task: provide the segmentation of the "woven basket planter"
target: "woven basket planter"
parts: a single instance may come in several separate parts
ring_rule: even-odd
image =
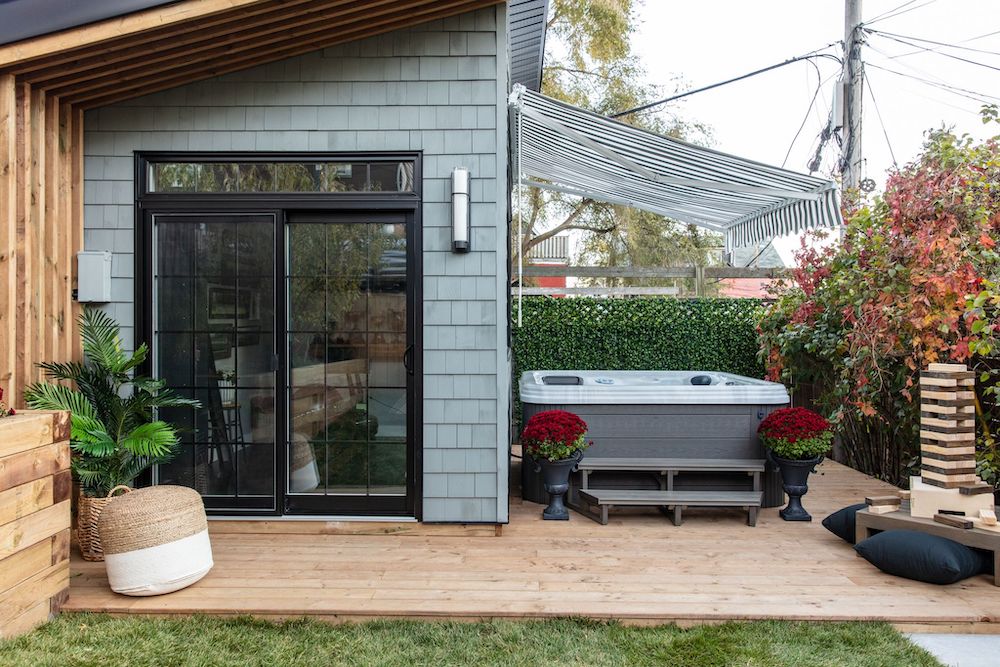
[[[110,587],[117,593],[135,596],[159,595],[184,588],[203,578],[213,566],[213,561],[204,506],[200,495],[191,488],[164,485],[135,490],[110,502],[100,515],[99,528]]]
[[[127,492],[131,490],[129,487],[120,485],[113,488],[105,498],[86,497],[81,492],[77,498],[78,515],[77,520],[77,540],[83,559],[89,561],[103,561],[104,557],[98,527],[99,519],[104,509],[111,501],[116,493],[120,491]]]

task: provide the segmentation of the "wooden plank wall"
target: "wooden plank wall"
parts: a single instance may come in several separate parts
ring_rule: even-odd
[[[26,632],[51,618],[66,600],[69,592],[70,500],[72,489],[69,441],[69,413],[30,411],[0,419],[0,638],[8,638]]]
[[[71,296],[75,285],[75,254],[83,245],[83,152],[82,111],[8,74],[0,74],[0,384],[10,405],[23,406],[21,395],[26,384],[42,378],[36,364],[43,361],[66,361],[80,357],[76,319],[80,309]]]

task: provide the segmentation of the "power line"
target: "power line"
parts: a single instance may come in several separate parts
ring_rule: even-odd
[[[875,34],[887,39],[901,43],[911,47],[919,49],[959,61],[1000,72],[1000,67],[994,66],[940,51],[925,47],[919,45],[896,37],[890,36],[886,33],[878,32],[870,29],[865,31],[871,34]]]
[[[808,121],[814,105],[824,83],[822,76],[817,65],[813,62],[809,61],[816,71],[817,81],[817,85],[808,106],[805,114],[787,150],[781,166],[784,168],[792,150],[802,131]]]
[[[1000,52],[961,46],[957,44],[943,42],[921,38],[872,29],[867,29],[868,33],[890,38],[899,38],[912,40],[918,42],[933,44],[940,47],[944,47],[973,52],[996,56],[1000,56]],[[911,45],[918,49],[915,53],[928,50],[933,51],[937,51],[934,49],[930,49],[916,45]],[[977,39],[973,37],[970,41]],[[905,56],[910,54],[901,54]]]
[[[897,17],[898,16],[927,6],[937,1],[935,0],[929,0],[915,7],[911,7],[907,9],[902,9],[905,7],[913,3],[906,3],[898,8],[902,10],[895,13],[887,13],[866,22],[868,24],[876,23],[875,22]]]
[[[880,14],[874,17],[867,22],[870,23],[880,20],[885,17],[916,2],[918,0],[909,0],[901,5]]]
[[[868,84],[867,89],[877,115],[893,164],[893,166],[898,168],[898,162],[894,153],[889,136],[873,91],[870,77],[867,81]]]
[[[733,78],[679,94],[610,115],[609,118],[616,118],[645,110],[695,94],[716,88],[761,74],[796,62],[824,57],[831,58],[840,63],[841,59],[831,54],[818,53],[818,50],[803,55],[794,57],[784,61]],[[822,48],[828,48],[835,43]]]
[[[876,69],[890,73],[899,76],[921,82],[925,84],[983,104],[991,104],[989,100],[983,98],[991,98],[995,100],[1000,100],[998,97],[945,84],[895,70],[872,63],[868,61],[867,65]]]

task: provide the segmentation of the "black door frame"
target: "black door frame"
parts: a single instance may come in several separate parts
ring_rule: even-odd
[[[276,469],[283,477],[275,479],[275,510],[247,507],[207,507],[211,514],[235,515],[330,514],[329,510],[302,507],[286,511],[286,447],[278,445],[287,439],[287,398],[277,396],[287,386],[287,343],[284,339],[285,329],[284,269],[287,213],[374,214],[403,214],[407,227],[407,312],[408,326],[407,345],[412,346],[410,379],[407,395],[408,458],[406,507],[402,510],[381,510],[370,506],[351,508],[346,502],[342,514],[413,517],[422,520],[423,421],[422,416],[423,391],[422,300],[423,273],[422,256],[422,152],[316,153],[246,152],[157,152],[135,151],[135,342],[152,346],[153,245],[152,214],[219,213],[275,215],[274,268],[275,309],[278,364],[275,389]],[[148,193],[148,164],[159,162],[217,163],[222,162],[386,162],[413,161],[413,192],[318,193]],[[140,371],[152,376],[151,358]]]

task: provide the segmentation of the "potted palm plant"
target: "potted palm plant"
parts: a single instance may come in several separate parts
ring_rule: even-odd
[[[131,354],[124,353],[118,324],[106,314],[96,309],[85,309],[79,319],[84,357],[82,362],[47,362],[39,365],[53,382],[33,383],[24,392],[25,401],[30,408],[49,410],[66,410],[71,412],[70,444],[73,454],[71,466],[80,490],[78,501],[78,539],[83,557],[89,560],[102,560],[103,556],[96,528],[100,512],[117,489],[129,487],[137,476],[154,464],[164,462],[171,457],[179,441],[175,427],[153,417],[153,409],[178,406],[199,406],[198,402],[180,397],[164,387],[164,381],[136,375],[136,369],[147,359],[148,349],[144,343]]]
[[[778,513],[785,521],[811,521],[812,517],[801,504],[801,497],[808,492],[808,476],[831,449],[833,437],[832,424],[818,413],[804,408],[782,408],[771,413],[759,424],[758,433],[767,450],[769,459],[780,469],[784,491],[789,495],[788,505]]]
[[[530,418],[521,434],[521,444],[524,455],[534,463],[536,471],[542,472],[545,489],[550,494],[550,504],[543,512],[543,520],[569,520],[569,514],[564,502],[564,497],[569,488],[569,477],[582,458],[585,449],[591,444],[585,440],[587,425],[581,418],[570,412],[559,410],[551,410],[538,413]]]

